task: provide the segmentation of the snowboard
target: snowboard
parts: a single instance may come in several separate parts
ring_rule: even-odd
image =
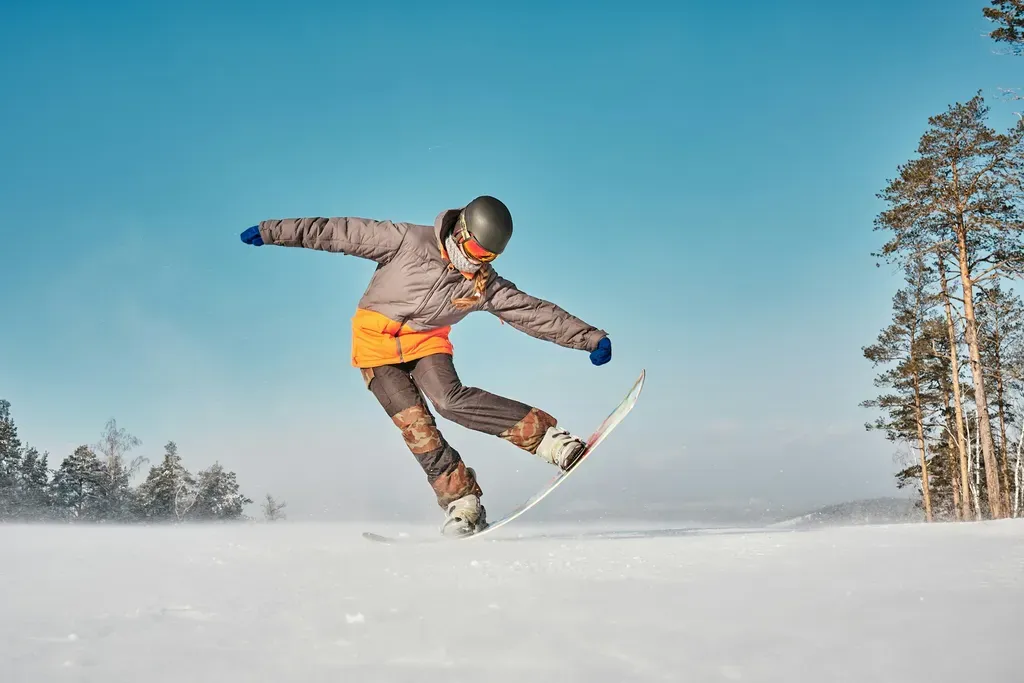
[[[471,534],[454,537],[439,536],[425,539],[402,536],[388,536],[367,531],[362,534],[365,539],[384,543],[461,541],[486,536],[514,520],[536,505],[567,479],[627,415],[635,405],[641,392],[645,379],[645,370],[643,370],[628,393],[597,428],[586,442],[587,446],[583,453],[568,470],[560,471],[539,491],[503,517],[481,530]]]

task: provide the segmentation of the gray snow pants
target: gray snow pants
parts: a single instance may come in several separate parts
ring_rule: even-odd
[[[547,429],[557,424],[554,417],[535,407],[476,388],[463,385],[457,374],[451,354],[439,353],[412,361],[361,370],[366,385],[401,432],[405,442],[423,470],[436,495],[438,504],[444,509],[452,501],[470,493],[482,494],[473,469],[466,467],[460,455],[442,435],[423,397],[424,394],[442,417],[470,429],[499,437],[530,453],[535,453]]]

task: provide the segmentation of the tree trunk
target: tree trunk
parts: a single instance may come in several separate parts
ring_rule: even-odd
[[[969,471],[962,405],[958,343],[945,269],[945,260],[941,252],[938,257],[938,271],[940,275],[941,289],[941,295],[944,303],[949,340],[953,395],[957,437],[956,443],[959,456],[960,484],[962,509],[961,514],[964,520],[968,519],[970,515],[969,478]]]
[[[915,394],[914,398],[918,437],[919,443],[919,452],[921,468],[922,491],[925,510],[926,522],[933,522],[930,492],[930,487],[926,454],[926,445],[923,426],[923,416],[922,411],[918,377],[915,369],[914,384]]]
[[[1002,498],[998,464],[996,459],[988,408],[973,299],[973,285],[968,266],[970,257],[966,241],[966,231],[962,214],[958,218],[958,237],[960,273],[964,303],[965,325],[965,336],[968,347],[978,418],[978,429],[986,478],[986,492],[992,519],[1002,518]]]
[[[1009,466],[1008,450],[1004,401],[1004,392],[1003,371],[1000,347],[1001,342],[999,337],[998,318],[997,313],[995,325],[996,366],[993,370],[995,374],[997,397],[998,416],[1000,429],[1001,447],[1001,481],[1005,482],[1002,492],[1003,496],[1003,509],[1008,512],[1010,507],[1009,492],[1010,471]]]
[[[1021,480],[1024,473],[1024,462],[1022,462],[1022,446],[1024,446],[1024,426],[1022,426],[1017,446],[1015,467],[1014,470],[1014,491],[1012,511],[1012,516],[1016,518],[1020,513],[1020,507],[1022,499]]]
[[[965,495],[969,496],[974,514],[974,519],[979,521],[983,518],[977,488],[969,476],[966,484]],[[974,475],[977,471],[975,462],[979,449],[976,444],[972,448],[969,421],[965,421],[964,425],[966,433],[968,450],[968,463],[969,475]]]
[[[950,388],[943,383],[942,388],[944,414],[946,421],[947,448],[949,456],[948,468],[955,519],[962,522],[963,517],[961,508],[958,471],[959,459],[956,446],[956,441],[950,423],[950,408],[951,396]],[[938,358],[940,354],[936,352],[934,357]]]
[[[948,443],[951,463],[950,474],[951,472],[950,480],[952,492],[955,518],[958,521],[964,521],[964,514],[961,505],[961,498],[960,481],[959,477],[955,476],[959,459],[956,452],[955,439],[951,434],[948,437]]]

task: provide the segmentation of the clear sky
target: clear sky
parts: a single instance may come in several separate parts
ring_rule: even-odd
[[[534,340],[480,312],[455,329],[456,360],[464,381],[538,404],[585,437],[625,393],[642,367],[649,375],[639,407],[571,483],[544,504],[555,510],[595,507],[796,506],[893,492],[893,445],[863,431],[874,372],[860,352],[886,323],[896,279],[869,255],[884,239],[872,230],[878,192],[913,151],[929,117],[983,89],[1000,129],[1012,122],[1012,106],[996,100],[999,87],[1024,86],[1024,59],[996,55],[978,0],[821,2],[508,3],[500,10],[473,3],[204,3],[36,2],[0,6],[0,250],[0,396],[10,399],[22,437],[59,461],[78,444],[94,442],[110,416],[144,441],[139,453],[155,461],[171,438],[192,470],[220,459],[254,499],[269,490],[288,500],[291,518],[367,515],[438,517],[429,487],[396,431],[349,364],[349,320],[374,264],[338,255],[242,245],[237,234],[263,218],[347,214],[431,224],[437,213],[486,192],[505,199],[516,219],[515,237],[496,269],[522,287],[611,332],[613,362],[595,369],[584,354]],[[441,421],[443,430],[480,474],[491,516],[532,494],[551,472],[511,446]]]

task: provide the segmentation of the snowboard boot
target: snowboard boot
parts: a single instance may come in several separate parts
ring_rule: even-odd
[[[556,425],[548,428],[536,452],[539,457],[563,470],[567,470],[571,468],[586,449],[586,442]]]
[[[469,494],[449,503],[446,510],[446,519],[441,528],[441,534],[448,536],[462,536],[483,530],[487,525],[485,508],[476,494]]]

